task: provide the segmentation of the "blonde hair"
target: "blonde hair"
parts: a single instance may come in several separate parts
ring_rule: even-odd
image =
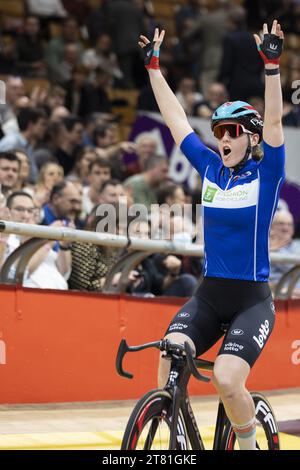
[[[64,171],[63,167],[59,164],[55,162],[48,162],[42,166],[39,173],[37,184],[40,186],[45,184],[45,175],[48,168],[52,165],[54,165],[59,171],[62,178],[64,177]]]
[[[258,144],[253,147],[252,148],[252,159],[255,161],[261,161],[264,155],[263,151],[260,145]]]

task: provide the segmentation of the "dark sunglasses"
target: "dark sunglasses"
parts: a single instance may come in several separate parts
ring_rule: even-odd
[[[243,134],[252,134],[251,132],[244,128],[244,126],[238,123],[237,124],[231,123],[233,124],[222,124],[215,126],[213,131],[214,135],[217,139],[222,139],[226,132],[228,132],[229,136],[234,139],[239,137]]]

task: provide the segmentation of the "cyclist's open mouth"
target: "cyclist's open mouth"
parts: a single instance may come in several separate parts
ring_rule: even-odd
[[[231,155],[231,148],[227,146],[224,146],[223,149],[223,156],[225,157],[224,159],[225,161],[229,159]]]

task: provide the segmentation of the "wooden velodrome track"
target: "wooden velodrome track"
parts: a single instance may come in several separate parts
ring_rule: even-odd
[[[77,449],[96,449],[101,450],[119,449],[124,429],[134,402],[123,401],[125,402],[104,402],[34,405],[0,405],[0,450],[9,449],[30,449],[34,450],[43,449]],[[300,450],[300,389],[289,389],[291,390],[264,393],[269,399],[279,423],[281,448],[285,450]],[[192,397],[192,405],[206,448],[211,448],[213,436],[214,424],[218,402],[216,397]]]

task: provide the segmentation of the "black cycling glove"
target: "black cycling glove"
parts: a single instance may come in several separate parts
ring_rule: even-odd
[[[276,34],[264,34],[263,40],[262,44],[257,46],[259,52],[265,64],[274,64],[279,65],[280,57],[282,53],[283,47],[283,39],[279,38]]]

